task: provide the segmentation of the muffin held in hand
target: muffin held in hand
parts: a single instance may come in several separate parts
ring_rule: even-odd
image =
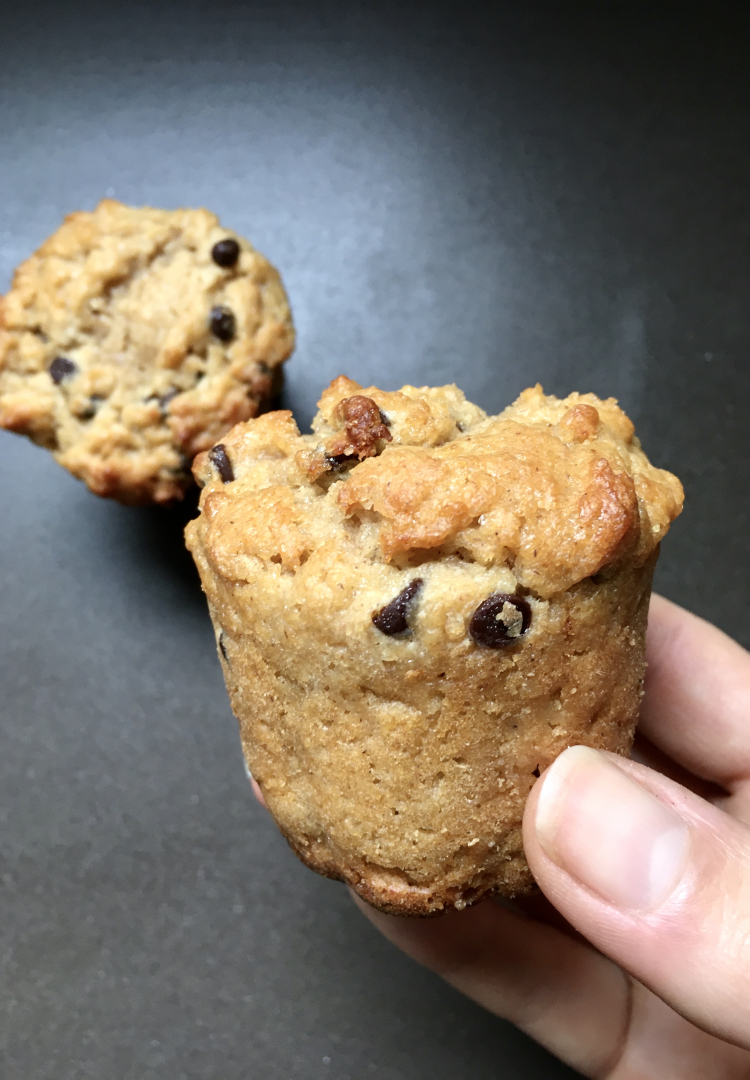
[[[11,291],[0,304],[0,426],[25,435],[53,452],[56,460],[98,494],[129,503],[161,503],[181,498],[191,482],[190,466],[196,453],[207,449],[237,422],[253,417],[272,394],[281,365],[293,349],[294,333],[286,296],[277,271],[242,238],[221,227],[217,218],[206,210],[163,210],[131,207],[105,199],[93,213],[75,212],[16,272]]]
[[[470,903],[489,893],[514,896],[533,886],[520,839],[524,803],[536,778],[564,748],[577,743],[628,753],[641,697],[648,602],[659,542],[682,507],[683,492],[677,478],[650,465],[617,402],[575,393],[563,401],[529,388],[499,416],[489,417],[452,386],[384,392],[340,377],[324,392],[311,436],[301,436],[289,412],[274,412],[237,426],[224,441],[196,459],[195,474],[203,486],[200,516],[188,526],[187,537],[208,597],[222,662],[249,767],[287,841],[310,868],[349,883],[365,899],[388,913],[424,915]]]

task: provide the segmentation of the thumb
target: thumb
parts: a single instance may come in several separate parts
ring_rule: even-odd
[[[524,818],[524,846],[533,874],[545,894],[573,926],[603,952],[694,1024],[728,1041],[750,1048],[750,829],[667,778],[629,760],[580,746],[564,751],[533,789]]]

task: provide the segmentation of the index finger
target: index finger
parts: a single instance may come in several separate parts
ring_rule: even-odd
[[[654,595],[651,601],[647,639],[647,673],[639,729],[654,744],[695,775],[720,784],[729,790],[750,778],[750,654],[717,628],[661,597]]]

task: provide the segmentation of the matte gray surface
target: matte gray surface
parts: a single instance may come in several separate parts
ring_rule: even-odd
[[[70,209],[90,207],[109,190],[125,201],[168,206],[206,204],[255,242],[284,273],[299,329],[299,349],[289,369],[285,400],[306,423],[323,384],[339,372],[387,386],[454,380],[492,411],[536,379],[556,393],[577,389],[617,395],[636,421],[651,457],[682,476],[688,509],[666,544],[659,576],[661,590],[749,643],[747,421],[750,332],[747,195],[750,176],[749,96],[740,5],[245,4],[32,4],[0,10],[0,285]],[[32,445],[4,433],[0,438],[1,908],[0,1073],[9,1080],[361,1079],[418,1080],[560,1077],[572,1075],[515,1031],[479,1010],[394,951],[354,911],[343,889],[302,868],[250,797],[201,594],[180,542],[181,512],[134,511],[98,501]]]

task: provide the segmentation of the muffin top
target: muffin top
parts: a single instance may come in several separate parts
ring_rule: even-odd
[[[56,453],[57,460],[97,492],[128,502],[163,502],[180,496],[191,481],[189,467],[195,454],[208,448],[236,423],[254,416],[273,388],[273,373],[293,349],[294,333],[285,292],[275,269],[245,240],[224,228],[208,210],[136,208],[105,199],[93,212],[75,212],[16,272],[11,291],[0,303],[0,426],[25,435]]]
[[[195,459],[194,474],[204,488],[198,526],[207,558],[226,580],[240,583],[255,579],[261,569],[276,575],[293,575],[311,559],[335,561],[351,552],[360,566],[382,564],[403,570],[443,559],[501,570],[531,595],[546,599],[593,575],[644,564],[681,510],[684,492],[676,477],[651,465],[634,434],[633,425],[614,399],[574,393],[562,400],[544,394],[540,385],[524,391],[513,405],[494,417],[467,401],[458,387],[404,387],[394,393],[360,385],[342,375],[324,391],[310,434],[302,437],[289,411],[277,411],[235,426],[220,444]]]

